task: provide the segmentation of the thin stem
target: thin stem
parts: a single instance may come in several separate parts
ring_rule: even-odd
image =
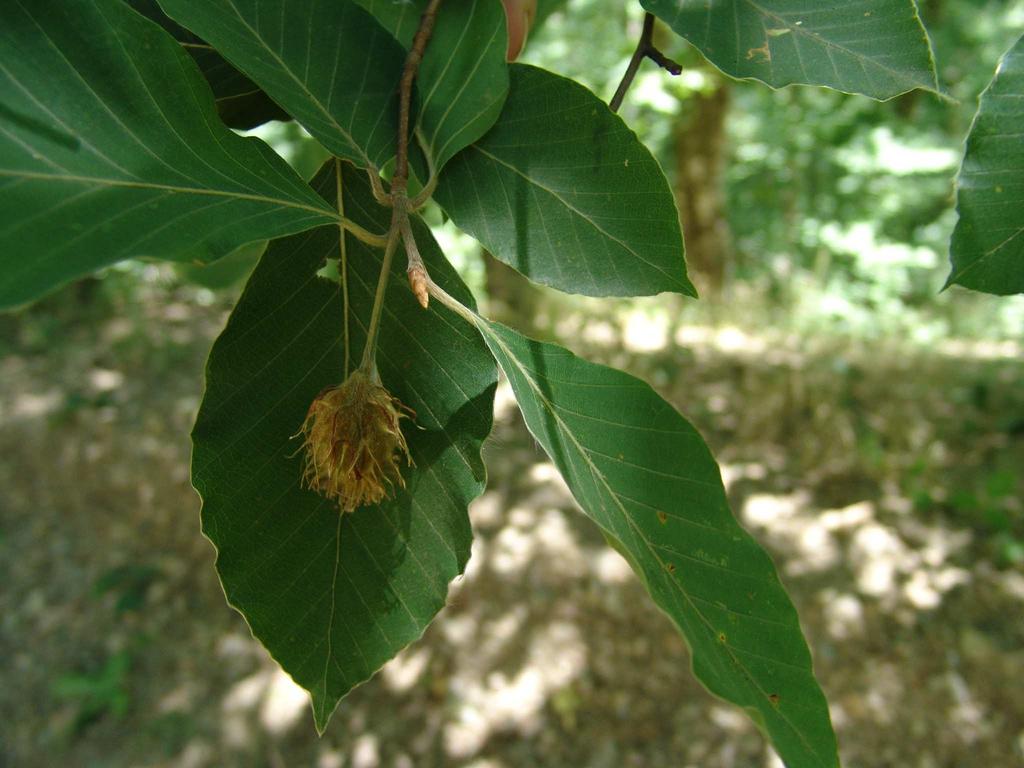
[[[386,206],[391,206],[391,197],[384,189],[380,175],[379,169],[375,166],[371,166],[367,169],[367,173],[375,199],[380,204]]]
[[[426,309],[428,298],[426,282],[429,278],[415,242],[409,221],[410,202],[407,196],[408,180],[408,144],[411,94],[414,81],[432,32],[441,0],[431,0],[422,15],[404,66],[399,89],[399,121],[395,172],[391,182],[391,195],[393,214],[389,238],[400,237],[404,240],[409,261],[408,274],[411,288],[421,305]],[[430,179],[437,177],[430,157]],[[429,180],[425,191],[432,192],[433,188]],[[393,255],[394,246],[389,243]],[[422,193],[414,199],[422,197]]]
[[[339,214],[339,226],[343,229],[349,232],[363,242],[374,247],[382,247],[386,245],[389,235],[373,233],[352,221],[344,217]]]
[[[377,377],[376,358],[376,347],[384,300],[390,276],[392,262],[400,238],[406,241],[407,253],[415,255],[417,261],[410,255],[410,271],[415,265],[417,279],[428,280],[425,270],[413,237],[409,220],[409,200],[407,196],[408,176],[408,145],[409,121],[412,86],[426,47],[432,32],[440,0],[431,0],[421,17],[411,48],[406,58],[399,89],[399,121],[395,172],[392,177],[389,199],[392,206],[392,217],[384,248],[384,255],[367,330],[367,336],[359,369],[368,372],[371,377]],[[416,283],[411,270],[410,277],[414,292],[423,304],[426,299],[426,290],[417,292]]]
[[[415,197],[410,200],[410,210],[415,211],[423,207],[431,197],[435,190],[437,185],[437,178],[436,174],[432,174],[429,178],[427,183]]]
[[[611,112],[617,112],[639,69],[641,63],[644,58],[648,58],[674,75],[679,75],[682,71],[682,66],[663,54],[653,43],[653,34],[655,22],[655,16],[651,13],[645,13],[642,31],[640,38],[621,81],[609,104]]]
[[[428,277],[427,280],[427,285],[430,295],[437,299],[440,303],[474,325],[479,326],[482,322],[482,318],[449,294]]]
[[[407,187],[408,175],[408,147],[411,91],[416,74],[432,32],[441,0],[431,0],[421,16],[413,42],[406,59],[400,83],[399,94],[399,116],[398,141],[395,172],[391,184],[392,196],[404,195]]]
[[[661,68],[667,71],[674,76],[679,76],[682,72],[683,68],[681,64],[668,57],[658,49],[652,45],[647,52],[647,57],[654,62]]]
[[[408,217],[405,217],[399,224],[400,232],[404,242],[411,269],[412,265],[422,265],[422,258],[418,250]]]
[[[392,224],[385,248],[379,277],[367,330],[367,336],[360,365],[360,369],[372,374],[376,372],[375,354],[381,314],[385,295],[390,276],[392,259],[397,248],[400,233],[400,229],[396,218],[401,207],[396,205],[392,215]]]
[[[621,105],[623,100],[636,75],[650,45],[653,33],[654,16],[650,13],[645,13],[642,32],[636,48],[631,58],[626,71],[615,93],[608,104],[612,112],[617,112]]]
[[[343,301],[344,367],[344,380],[348,379],[350,367],[350,346],[349,313],[350,308],[348,287],[347,266],[347,251],[344,227],[339,226],[339,270]],[[344,221],[344,209],[342,185],[342,171],[340,162],[336,157],[335,163],[337,208],[340,216]]]
[[[419,209],[429,200],[437,186],[438,176],[434,158],[424,140],[421,132],[417,130],[416,135],[417,141],[423,150],[428,166],[428,179],[426,183],[419,193],[410,201],[410,210],[415,211]]]

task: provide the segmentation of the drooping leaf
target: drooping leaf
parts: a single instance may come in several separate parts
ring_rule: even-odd
[[[939,90],[928,36],[920,20],[914,0],[700,0],[641,0],[641,4],[698,48],[708,60],[732,77],[757,79],[775,88],[795,84],[821,85],[882,100],[916,88]]]
[[[196,62],[213,91],[219,115],[226,124],[235,129],[248,129],[272,120],[287,120],[291,117],[268,97],[266,93],[231,65],[210,45],[169,18],[162,10],[156,0],[128,0],[129,4],[140,13],[159,24],[175,38]]]
[[[965,156],[957,181],[957,207],[959,219],[950,244],[952,270],[946,285],[955,283],[973,289],[999,295],[1024,293],[1024,36],[1004,56],[992,81],[983,93],[967,141]]]
[[[118,0],[71,4],[58,0],[15,0],[0,5],[0,226],[0,308],[24,303],[67,281],[124,258],[140,256],[211,261],[249,242],[281,236],[334,220],[337,214],[260,140],[239,138],[219,121],[210,92],[193,62],[169,35]]]
[[[193,433],[193,482],[203,499],[203,530],[218,549],[217,567],[229,602],[244,615],[253,632],[285,670],[312,694],[315,723],[322,732],[339,700],[422,632],[445,602],[448,582],[463,570],[469,555],[471,535],[466,504],[483,490],[485,473],[478,450],[489,431],[496,374],[492,358],[474,330],[435,302],[422,311],[408,288],[404,264],[395,263],[382,320],[378,361],[384,384],[417,414],[404,430],[415,465],[403,472],[408,487],[383,504],[340,516],[337,505],[299,486],[303,459],[295,436],[315,395],[345,378],[343,303],[338,283],[316,275],[327,259],[339,257],[338,229],[327,227],[270,244],[209,358],[206,391]],[[349,236],[346,240],[350,301],[351,360],[359,359],[382,255]],[[388,213],[375,205],[364,174],[347,166],[341,178],[344,214],[377,231],[388,223]],[[431,239],[428,228],[416,222],[420,245],[433,278],[469,302],[469,294]],[[319,173],[313,185],[327,198],[336,200],[337,175],[332,163]]]
[[[482,136],[494,123],[500,112],[508,90],[508,74],[506,62],[507,37],[505,13],[499,0],[450,0],[440,7],[431,36],[417,74],[416,87],[419,99],[418,127],[423,136],[426,150],[439,170],[460,150]],[[356,0],[372,13],[406,48],[410,48],[426,0],[396,4],[390,0]]]
[[[382,167],[395,153],[398,118],[397,90],[404,59],[402,47],[365,11],[350,0],[210,0],[199,4],[193,0],[158,0],[169,16],[209,43],[285,109],[331,152],[362,167]]]
[[[623,121],[582,85],[533,66],[511,65],[509,95],[500,118],[486,135],[453,158],[441,175],[435,197],[454,222],[477,239],[497,257],[535,281],[572,293],[600,296],[651,295],[665,290],[697,295],[686,275],[683,241],[673,195],[656,160]]]
[[[711,692],[743,708],[765,730],[788,768],[828,768],[839,765],[827,704],[813,674],[810,655],[794,609],[768,556],[731,515],[717,465],[698,432],[645,383],[623,372],[584,361],[557,345],[529,340],[503,326],[476,317],[476,323],[512,387],[529,429],[561,472],[579,504],[634,566],[656,603],[678,627],[690,645],[695,675]]]

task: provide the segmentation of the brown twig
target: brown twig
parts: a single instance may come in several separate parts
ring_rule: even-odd
[[[421,16],[410,51],[407,55],[399,87],[399,121],[395,172],[392,177],[390,192],[387,196],[392,206],[392,215],[385,246],[381,269],[371,311],[360,369],[376,372],[375,352],[383,304],[390,276],[392,260],[400,240],[404,241],[409,261],[408,274],[413,291],[423,308],[427,306],[427,282],[429,278],[415,243],[409,219],[408,178],[408,150],[410,105],[413,83],[428,42],[432,33],[436,16],[441,0],[431,0]],[[371,183],[379,199],[384,189],[378,190],[371,174]]]
[[[408,181],[408,152],[410,107],[412,87],[427,44],[431,36],[441,0],[431,0],[421,16],[412,44],[406,58],[399,89],[399,117],[398,142],[395,171],[391,184],[392,195],[405,194]]]
[[[653,33],[655,21],[655,16],[651,13],[645,13],[642,32],[636,48],[625,73],[614,95],[608,104],[612,112],[617,112],[639,69],[640,65],[644,58],[648,58],[673,75],[679,75],[682,71],[681,65],[663,54],[653,43]]]
[[[415,241],[409,220],[410,203],[407,196],[408,176],[409,122],[412,86],[432,32],[441,0],[432,0],[422,14],[404,66],[399,89],[399,117],[398,142],[395,171],[391,184],[391,198],[394,208],[392,226],[403,241],[408,259],[407,273],[412,291],[423,308],[428,306],[427,282],[429,277]]]

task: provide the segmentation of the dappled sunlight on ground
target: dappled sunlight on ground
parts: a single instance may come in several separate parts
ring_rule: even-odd
[[[685,643],[650,601],[627,565],[577,509],[557,472],[522,426],[509,387],[499,386],[496,431],[485,447],[490,486],[470,509],[476,539],[467,572],[451,586],[448,605],[425,634],[342,702],[323,739],[315,737],[307,697],[251,638],[242,619],[226,606],[213,570],[213,550],[198,532],[198,500],[187,484],[188,431],[198,401],[204,352],[224,317],[216,306],[189,314],[154,305],[162,324],[149,335],[115,320],[73,330],[60,356],[23,351],[0,360],[0,486],[5,489],[0,511],[0,639],[9,663],[0,695],[0,763],[194,768],[309,765],[319,768],[515,768],[522,766],[757,768],[780,765],[745,715],[710,698],[692,678]],[[652,318],[638,310],[619,321],[579,322],[569,337],[592,358],[625,366],[654,384],[692,419],[717,451],[736,516],[770,552],[799,610],[849,766],[997,766],[1024,760],[1024,695],[1012,681],[1024,678],[1024,574],[998,548],[999,520],[1020,510],[1023,406],[1021,363],[996,355],[890,355],[882,349],[811,348],[732,325],[698,327]],[[58,682],[77,679],[76,695]]]
[[[740,518],[756,534],[761,530],[760,540],[771,544],[776,551],[784,553],[783,573],[798,576],[834,570],[845,562],[852,566],[855,585],[861,595],[877,599],[890,610],[904,603],[920,610],[937,608],[944,594],[972,578],[969,570],[947,564],[958,559],[972,541],[970,531],[953,531],[945,526],[927,526],[912,519],[898,520],[891,526],[876,521],[873,505],[865,501],[836,511],[815,509],[806,497],[756,494],[748,497]]]

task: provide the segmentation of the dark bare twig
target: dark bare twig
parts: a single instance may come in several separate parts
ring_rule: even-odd
[[[385,191],[381,182],[378,168],[372,166],[367,170],[374,196],[381,205],[394,206],[396,196],[406,197],[408,181],[408,149],[411,94],[417,72],[432,33],[441,0],[432,0],[422,14],[410,49],[406,57],[399,86],[399,125],[397,139],[396,166],[391,181],[390,193]],[[417,204],[412,206],[414,210],[424,202],[417,196]]]
[[[437,13],[441,0],[431,0],[421,17],[413,42],[406,59],[399,89],[399,117],[398,142],[395,171],[391,184],[392,195],[405,194],[408,180],[408,157],[409,117],[412,86],[426,47],[432,33]]]
[[[395,171],[391,180],[390,192],[386,197],[375,170],[371,168],[370,177],[377,201],[392,205],[392,215],[381,272],[372,312],[370,329],[375,331],[389,276],[391,261],[400,239],[404,244],[408,260],[407,273],[413,293],[425,309],[428,303],[427,282],[429,277],[415,241],[409,220],[411,205],[407,194],[410,106],[413,84],[432,32],[441,0],[432,0],[422,14],[410,49],[406,58],[399,86],[399,120]],[[375,339],[375,335],[368,333],[368,339]],[[366,349],[373,353],[368,341]]]
[[[639,69],[641,63],[644,58],[648,58],[673,75],[679,75],[682,71],[682,66],[662,53],[653,43],[653,35],[655,16],[651,13],[645,13],[642,32],[636,48],[625,73],[614,95],[609,103],[610,111],[617,112]]]
[[[441,0],[431,0],[421,17],[411,48],[407,56],[400,84],[400,102],[398,143],[395,172],[392,179],[391,194],[394,207],[392,227],[396,228],[404,243],[408,261],[407,273],[412,291],[423,308],[428,306],[427,281],[429,277],[415,241],[408,217],[410,208],[407,196],[408,170],[409,115],[412,85],[434,26]]]

